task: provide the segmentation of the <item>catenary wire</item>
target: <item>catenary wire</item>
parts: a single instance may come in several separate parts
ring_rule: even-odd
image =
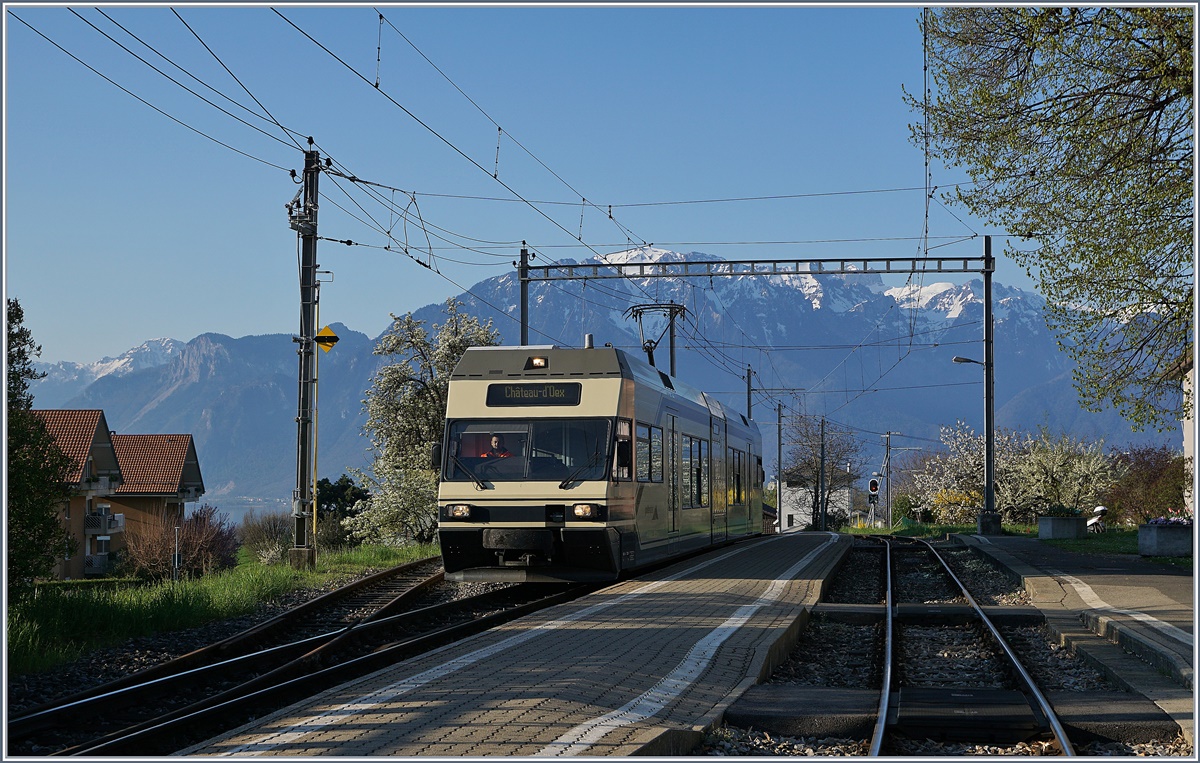
[[[239,117],[183,84],[142,57],[117,40],[72,8],[66,9],[95,31],[136,59],[174,84],[231,118],[263,135],[286,145],[286,142]]]
[[[286,168],[232,146],[210,135],[172,115],[121,85],[75,55],[9,9],[8,14],[66,55],[115,87],[154,111],[183,127],[220,146],[249,159],[253,160],[284,172],[290,171]],[[269,137],[278,140],[274,135]]]
[[[183,18],[175,8],[171,8],[172,12],[184,26],[200,43],[220,65],[263,111],[273,124],[279,127],[292,142],[297,149],[304,150],[291,131],[280,123],[271,112],[248,88],[188,23]]]
[[[254,117],[266,121],[270,121],[283,129],[291,136],[298,136],[302,133],[280,125],[276,120],[269,119],[247,107],[196,76],[111,17],[100,8],[95,8],[97,12],[119,29],[173,67],[213,93]]]
[[[540,166],[581,200],[582,206],[592,208],[604,214],[626,237],[637,238],[630,230],[613,217],[612,212],[613,206],[609,204],[607,212],[598,205],[587,200],[585,195],[580,192],[509,132],[504,130],[502,126],[439,67],[416,45],[376,8],[379,18],[383,21],[415,51],[499,131],[499,136],[507,135],[510,141],[522,150]],[[491,174],[498,181],[499,147],[498,137],[496,165],[498,170]]]
[[[479,170],[487,173],[485,168],[450,141],[413,113],[380,87],[373,86],[374,90],[379,93],[408,116]],[[353,67],[285,16],[278,9],[272,8],[272,11],[301,34],[364,82],[370,85],[370,81]],[[497,177],[492,178],[515,197],[519,199],[553,225],[568,235],[573,235],[565,227],[528,200],[505,182]],[[589,250],[603,261],[603,255],[590,246]],[[618,227],[628,236],[632,233],[618,223]],[[576,240],[582,241],[581,236],[575,236]],[[643,292],[649,297],[643,288]]]
[[[375,88],[372,83],[352,66],[276,9],[272,7],[272,11],[301,34],[381,95],[449,148],[478,169],[491,177],[490,172],[451,141],[444,136],[381,88]],[[578,238],[561,224],[501,179],[494,178],[504,189],[523,202],[539,215],[572,238]],[[601,254],[593,250],[596,255]]]

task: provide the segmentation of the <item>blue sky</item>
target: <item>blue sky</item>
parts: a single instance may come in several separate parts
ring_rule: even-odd
[[[345,62],[341,63],[267,7],[178,7],[182,21],[167,7],[118,6],[75,9],[79,15],[164,71],[259,129],[242,124],[157,74],[63,7],[5,5],[5,290],[21,300],[44,361],[93,361],[162,335],[186,341],[209,330],[235,336],[298,331],[296,240],[283,208],[298,189],[286,170],[303,168],[303,153],[282,130],[196,83],[175,64],[237,102],[308,137],[345,172],[391,188],[370,196],[362,186],[323,176],[320,234],[368,246],[320,242],[318,260],[334,277],[322,290],[321,319],[377,336],[396,315],[445,298],[484,278],[510,272],[522,239],[548,260],[610,252],[641,243],[738,259],[916,255],[926,220],[924,156],[909,140],[908,124],[920,118],[902,103],[902,86],[919,93],[923,76],[918,7],[382,7],[385,24],[372,7],[281,7],[280,12]],[[944,253],[978,257],[988,233],[1001,253],[1005,232],[934,202],[928,216],[930,243]],[[443,239],[429,238],[438,273],[414,263],[431,259],[422,226],[398,222],[396,209],[416,214]],[[178,121],[156,112],[57,49],[16,16],[92,67]],[[996,281],[1032,290],[1025,272],[1001,257]],[[931,183],[942,188],[968,180],[964,170],[933,165]],[[623,205],[770,196],[796,198],[702,204]],[[582,210],[581,197],[612,212],[620,228],[595,209]],[[112,21],[172,60],[163,62]]]

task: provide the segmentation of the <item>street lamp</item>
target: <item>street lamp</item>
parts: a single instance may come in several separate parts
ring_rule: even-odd
[[[976,364],[984,367],[985,375],[985,479],[984,512],[988,514],[995,514],[994,471],[995,445],[994,407],[994,371],[992,362],[984,362],[964,357],[954,356],[952,362],[962,364]]]

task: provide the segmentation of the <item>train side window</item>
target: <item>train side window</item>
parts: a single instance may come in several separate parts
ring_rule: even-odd
[[[650,454],[650,429],[648,425],[638,423],[636,427],[635,458],[636,477],[638,482],[649,482],[651,461]]]
[[[628,419],[617,418],[616,422],[615,447],[613,466],[613,479],[617,481],[628,481],[632,479],[633,466],[632,437],[632,422]]]
[[[740,505],[746,502],[744,486],[744,479],[746,462],[744,452],[731,447],[728,451],[728,461],[731,472],[731,477],[729,489],[731,496],[731,504]]]
[[[681,491],[683,508],[692,508],[695,504],[695,490],[693,486],[696,480],[693,468],[693,461],[694,439],[687,435],[682,435],[681,460]]]
[[[651,482],[661,483],[664,479],[663,433],[662,428],[652,426],[650,429],[650,466],[649,473]]]
[[[682,439],[682,475],[681,483],[683,495],[683,508],[701,508],[710,506],[710,498],[709,441],[684,435]]]
[[[638,482],[663,482],[663,429],[645,424],[636,424],[635,468]]]

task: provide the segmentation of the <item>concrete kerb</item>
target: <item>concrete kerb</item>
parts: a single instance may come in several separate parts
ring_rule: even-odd
[[[1091,609],[1077,610],[1067,606],[1069,588],[1052,576],[1027,564],[994,545],[968,535],[954,535],[955,539],[977,550],[1021,579],[1035,606],[1043,613],[1047,627],[1062,644],[1071,648],[1090,664],[1126,690],[1141,694],[1155,703],[1175,721],[1188,741],[1193,742],[1194,727],[1192,683],[1192,668],[1184,663],[1176,652],[1134,627]]]
[[[1193,668],[1184,661],[1177,652],[1143,629],[1093,609],[1081,609],[1079,617],[1092,633],[1113,643],[1119,644],[1153,665],[1187,689],[1193,689]],[[1056,578],[1025,563],[992,544],[982,543],[972,536],[957,535],[955,537],[994,559],[998,563],[1020,576],[1036,607],[1045,612],[1045,605],[1055,601],[1058,606],[1066,608],[1065,600],[1068,589]]]
[[[1094,610],[1089,610],[1081,613],[1082,620],[1089,630],[1099,636],[1119,645],[1152,665],[1161,672],[1169,676],[1183,687],[1190,690],[1194,690],[1194,669],[1174,650],[1163,643],[1151,633],[1133,632],[1120,620],[1102,612]]]
[[[650,730],[650,737],[640,744],[628,750],[618,750],[617,755],[669,757],[688,756],[703,740],[705,735],[722,724],[728,709],[752,687],[767,680],[778,667],[785,662],[799,640],[799,636],[807,627],[812,607],[824,596],[825,585],[853,545],[853,537],[840,536],[837,542],[814,562],[807,577],[794,579],[795,583],[809,582],[808,591],[817,593],[805,597],[795,619],[764,649],[758,649],[750,667],[758,667],[757,673],[746,677],[695,724],[688,728],[658,727]]]

